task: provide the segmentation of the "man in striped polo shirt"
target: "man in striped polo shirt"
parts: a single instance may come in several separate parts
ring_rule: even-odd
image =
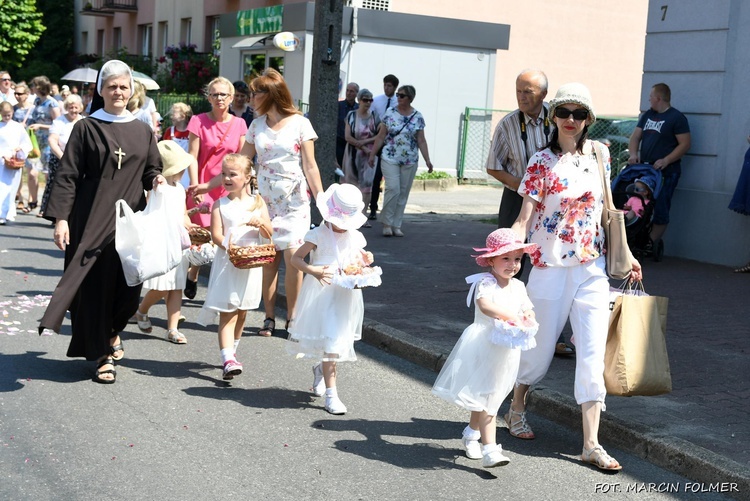
[[[552,131],[551,119],[548,115],[548,106],[544,101],[548,87],[547,76],[540,70],[525,70],[516,78],[516,93],[518,109],[507,114],[498,124],[494,133],[486,166],[487,173],[502,183],[504,187],[499,211],[498,228],[510,227],[515,221],[520,211],[523,198],[516,193],[526,169],[529,158],[536,152],[546,146]]]

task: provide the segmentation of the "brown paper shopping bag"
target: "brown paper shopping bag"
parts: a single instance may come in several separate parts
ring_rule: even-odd
[[[671,392],[672,388],[670,371],[665,339],[668,298],[655,296],[625,294],[616,297],[610,317],[608,337],[606,346],[604,379],[608,394],[621,396],[650,395],[657,395]]]

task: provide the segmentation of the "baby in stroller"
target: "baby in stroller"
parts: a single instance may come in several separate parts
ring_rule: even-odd
[[[649,237],[655,200],[661,185],[661,173],[648,164],[636,164],[623,169],[612,183],[613,201],[616,207],[622,209],[625,213],[627,242],[632,252],[636,258],[653,255],[652,244]]]

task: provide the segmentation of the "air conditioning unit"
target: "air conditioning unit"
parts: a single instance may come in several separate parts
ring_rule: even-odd
[[[390,11],[390,0],[350,0],[349,4],[350,6],[365,9],[386,11]]]

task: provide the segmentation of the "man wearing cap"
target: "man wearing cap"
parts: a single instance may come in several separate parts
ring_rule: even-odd
[[[653,224],[650,234],[654,260],[661,261],[664,250],[662,238],[668,225],[671,200],[681,174],[681,159],[690,148],[691,140],[689,125],[686,116],[671,106],[671,92],[668,84],[660,83],[652,86],[649,97],[650,109],[642,114],[630,139],[629,146],[630,155],[628,164],[646,163],[651,165],[662,174],[662,185],[654,206]]]
[[[517,192],[521,179],[524,175],[529,158],[547,145],[552,131],[548,107],[544,100],[547,94],[548,82],[546,75],[541,70],[529,69],[521,72],[516,78],[516,95],[518,108],[504,117],[498,124],[494,132],[486,165],[486,172],[504,185],[498,217],[498,228],[510,228],[519,215],[523,199]],[[561,335],[555,351],[559,355],[573,355],[574,349],[566,344]],[[524,258],[518,274],[520,276],[526,262]]]
[[[9,102],[10,104],[14,106],[18,103],[14,95],[14,91],[12,87],[12,80],[10,74],[6,71],[0,71],[0,102],[3,101]]]
[[[338,106],[337,136],[336,143],[336,156],[339,167],[343,164],[343,158],[346,147],[345,131],[346,117],[350,111],[358,109],[358,104],[356,101],[356,97],[359,91],[359,84],[351,82],[347,85],[344,100],[339,101]]]

